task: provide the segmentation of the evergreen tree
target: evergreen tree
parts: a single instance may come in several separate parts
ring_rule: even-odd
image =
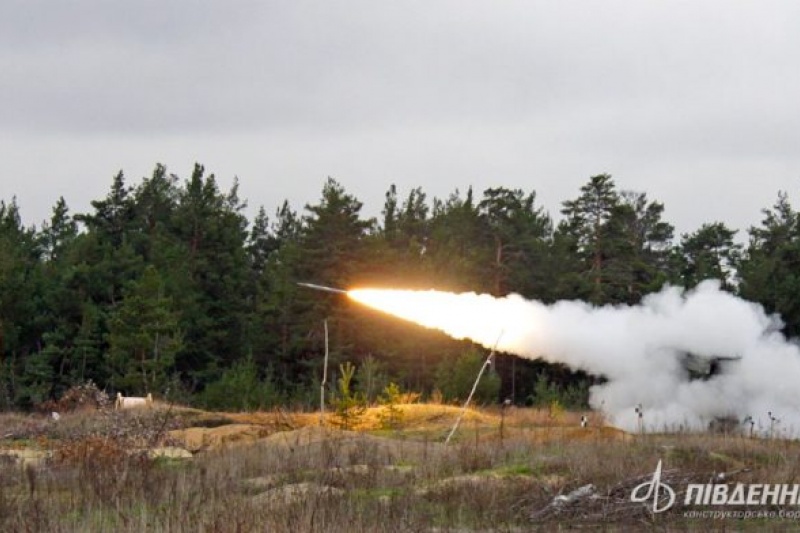
[[[15,402],[28,406],[48,391],[51,384],[45,381],[52,370],[46,361],[35,360],[35,354],[41,351],[41,324],[38,305],[41,293],[39,264],[41,257],[40,248],[34,229],[23,227],[16,199],[7,204],[0,200],[0,396],[0,402],[6,405]],[[25,376],[25,367],[35,367],[42,368],[44,383],[39,376]]]
[[[613,243],[609,242],[608,224],[619,204],[620,200],[611,176],[607,174],[592,176],[588,183],[581,187],[581,195],[576,199],[563,202],[562,214],[566,217],[559,230],[570,238],[573,251],[580,256],[586,265],[581,277],[583,282],[578,289],[580,293],[576,296],[587,297],[592,303],[599,304],[611,301],[607,279],[607,259],[611,255],[610,248]]]
[[[707,279],[716,279],[720,281],[723,289],[731,291],[735,289],[734,280],[735,272],[741,256],[742,245],[734,242],[735,230],[731,230],[724,224],[719,222],[704,224],[696,232],[683,235],[680,244],[676,250],[673,259],[675,271],[678,277],[677,281],[685,287],[690,288]]]
[[[481,368],[485,363],[485,358],[481,352],[476,349],[472,348],[459,355],[455,360],[442,360],[437,370],[436,385],[446,400],[463,402],[467,399]],[[497,402],[500,388],[500,379],[494,371],[487,369],[484,373],[476,389],[473,399],[476,403],[491,404]]]
[[[310,213],[305,217],[301,240],[302,256],[298,268],[298,275],[305,279],[315,279],[322,283],[337,286],[346,286],[355,281],[359,272],[360,259],[364,238],[374,226],[374,220],[361,220],[360,213],[363,204],[353,196],[346,193],[343,186],[329,177],[323,188],[321,202],[316,205],[307,205],[306,210]]]
[[[111,189],[104,200],[91,201],[91,205],[96,210],[94,214],[76,216],[77,220],[83,223],[90,229],[97,231],[103,238],[108,240],[111,247],[116,249],[122,246],[131,227],[134,217],[134,206],[131,196],[131,188],[125,184],[124,174],[121,170],[114,178]]]
[[[396,284],[400,280],[403,287],[430,286],[430,277],[426,269],[427,249],[430,228],[429,211],[424,192],[419,188],[412,189],[401,205],[399,204],[396,187],[392,185],[386,195],[383,211],[383,223],[379,231],[368,236],[365,241],[365,257],[369,258],[369,269],[365,281],[377,284]]]
[[[149,178],[144,178],[134,191],[131,199],[133,215],[133,220],[129,238],[133,243],[136,253],[141,256],[146,263],[155,265],[165,276],[172,270],[181,270],[185,266],[179,261],[185,254],[177,237],[174,225],[180,195],[179,178],[174,175],[168,174],[165,166],[158,164]]]
[[[212,379],[220,366],[224,367],[244,356],[248,282],[248,261],[245,247],[247,235],[247,220],[241,212],[246,205],[239,200],[236,183],[226,195],[220,192],[213,174],[206,176],[204,167],[196,164],[191,177],[180,190],[172,224],[183,255],[176,261],[183,266],[180,284],[186,287],[179,293],[172,293],[177,305],[181,310],[181,329],[184,334],[184,348],[177,356],[176,364],[178,371],[191,378],[194,385],[202,387]]]
[[[610,302],[634,304],[639,302],[644,295],[659,290],[667,280],[672,237],[675,228],[660,219],[664,208],[662,203],[648,201],[646,194],[624,191],[620,195],[620,202],[615,208],[605,228],[607,246],[606,267],[606,282],[609,286],[607,294]]]
[[[304,218],[298,246],[293,281],[310,280],[336,287],[349,287],[359,283],[365,269],[364,255],[366,235],[375,227],[375,220],[362,220],[360,214],[362,203],[346,192],[342,186],[330,177],[323,188],[321,202],[315,205],[306,205],[308,213]],[[311,351],[301,355],[300,363],[315,369],[319,366],[318,354],[322,352],[321,337],[312,332],[318,332],[323,319],[328,318],[332,323],[331,331],[332,361],[336,363],[339,353],[350,349],[357,334],[357,326],[340,298],[323,298],[306,290],[297,294],[295,310],[304,326],[295,329],[295,333],[307,337],[314,334],[316,342]]]
[[[395,184],[392,184],[386,193],[384,207],[382,211],[383,219],[382,229],[384,237],[388,241],[394,241],[398,235],[398,213],[399,207],[397,197],[397,189]]]
[[[565,269],[565,280],[570,281],[574,293],[571,297],[588,298],[593,304],[620,303],[637,303],[643,295],[659,289],[667,278],[673,226],[661,220],[664,208],[662,203],[648,201],[646,194],[626,191],[617,192],[610,175],[604,174],[593,177],[581,189],[582,195],[575,200],[565,202],[562,212],[568,218],[560,225],[556,248],[564,255],[574,254],[579,258],[578,273],[570,274],[570,269]]]
[[[784,332],[791,337],[800,337],[800,272],[797,267],[800,262],[800,214],[791,207],[786,193],[780,193],[777,201],[773,208],[763,210],[765,217],[760,226],[749,229],[750,241],[739,270],[741,282],[739,288],[740,294],[745,298],[762,304],[768,313],[778,313],[784,321]]]
[[[263,206],[260,208],[251,228],[246,247],[248,254],[252,273],[256,279],[263,274],[270,256],[278,247],[279,241],[277,237],[271,233],[268,217]]]
[[[535,192],[525,195],[521,189],[512,190],[501,187],[486,189],[478,206],[480,215],[485,221],[493,249],[493,260],[490,276],[493,280],[493,295],[503,295],[512,291],[541,298],[545,295],[549,281],[542,276],[549,272],[549,248],[552,235],[552,223],[549,216],[540,208],[534,208]]]
[[[472,290],[482,292],[491,292],[493,278],[485,274],[493,263],[493,248],[486,219],[482,217],[474,200],[471,187],[463,199],[457,190],[445,201],[434,199],[433,216],[430,225],[430,236],[426,252],[426,264],[431,278],[440,281],[436,284],[441,288],[452,290]]]
[[[61,260],[65,252],[72,244],[78,233],[77,223],[69,214],[69,209],[63,197],[60,197],[53,209],[53,213],[49,223],[45,223],[40,233],[40,240],[42,252],[42,258],[47,261],[54,262]]]
[[[298,323],[302,310],[298,303],[298,291],[296,270],[300,254],[300,243],[302,223],[295,211],[285,201],[277,211],[269,233],[274,241],[274,249],[266,256],[264,269],[257,281],[258,300],[254,308],[249,327],[253,357],[257,364],[264,366],[271,366],[275,372],[275,378],[280,381],[285,388],[290,388],[307,377],[298,372],[297,355],[309,347],[308,341],[299,331],[306,331]]]
[[[87,236],[76,243],[76,253],[80,259],[76,281],[83,293],[98,305],[106,309],[117,302],[125,285],[140,275],[143,262],[131,243],[130,235],[134,225],[134,204],[131,195],[131,188],[126,185],[123,173],[119,172],[114,178],[111,189],[104,200],[91,201],[95,213],[75,215],[75,219],[87,227]]]
[[[292,393],[304,394],[320,375],[323,347],[322,319],[329,319],[332,365],[347,359],[360,363],[352,385],[371,399],[390,376],[404,385],[428,392],[436,383],[429,361],[447,360],[450,375],[467,344],[351,304],[347,299],[298,289],[298,280],[347,287],[362,284],[519,294],[548,302],[564,298],[583,298],[596,304],[637,302],[668,280],[690,287],[708,278],[720,279],[727,290],[735,290],[785,317],[787,334],[800,335],[800,282],[795,267],[800,258],[800,220],[783,193],[758,228],[750,228],[750,242],[743,259],[733,231],[721,223],[706,224],[672,247],[673,226],[663,220],[664,206],[641,193],[618,192],[609,174],[594,176],[580,189],[580,196],[563,204],[564,219],[555,231],[549,215],[535,205],[535,194],[501,187],[487,189],[478,201],[471,190],[429,203],[420,187],[401,197],[394,185],[387,191],[380,225],[362,216],[362,203],[331,178],[324,183],[321,199],[300,216],[285,202],[270,219],[263,207],[249,226],[235,184],[229,192],[220,192],[215,177],[198,164],[185,182],[159,165],[133,188],[118,172],[104,198],[92,202],[90,212],[71,216],[65,200],[60,197],[40,231],[22,226],[16,201],[0,202],[0,407],[28,406],[58,395],[68,386],[89,379],[133,392],[162,389],[169,380],[178,379],[204,401],[217,402],[241,383],[261,387],[258,399],[245,395],[237,405],[257,406]],[[523,362],[500,356],[489,380],[502,376],[503,392],[521,398],[532,393],[539,373],[565,391],[582,377],[540,362]],[[473,368],[462,381],[471,385],[478,368]],[[439,381],[453,377],[442,371]]]
[[[43,228],[36,237],[40,248],[41,258],[38,270],[40,274],[37,318],[34,324],[38,334],[36,350],[29,355],[23,382],[29,381],[28,401],[36,403],[61,394],[74,383],[72,361],[73,343],[79,327],[81,318],[81,296],[73,287],[74,258],[71,249],[78,235],[77,224],[69,214],[69,210],[64,199],[60,198],[54,207],[51,219],[43,224]]]
[[[236,362],[231,368],[225,370],[217,381],[210,383],[201,394],[200,401],[207,409],[237,410],[242,411],[262,410],[275,406],[281,398],[269,372],[262,378],[258,367],[250,356]]]
[[[338,387],[332,401],[334,412],[333,422],[338,427],[345,430],[353,430],[360,422],[362,417],[366,410],[366,401],[362,394],[353,389],[353,379],[355,371],[355,367],[350,361],[339,365],[340,376],[337,382]]]
[[[418,187],[410,190],[396,216],[395,229],[394,235],[386,228],[387,238],[397,247],[406,252],[406,260],[413,260],[424,254],[430,231],[430,212],[427,202],[427,195]]]
[[[357,371],[355,378],[355,388],[362,396],[368,404],[372,404],[377,400],[379,395],[389,382],[389,379],[385,369],[385,365],[371,354],[369,354],[363,360]]]
[[[103,339],[102,312],[90,302],[83,302],[80,327],[75,336],[71,356],[72,361],[71,378],[70,383],[84,383],[90,380],[96,383],[106,383],[109,376],[109,369],[105,363],[103,355],[106,345]]]
[[[164,389],[174,369],[175,357],[181,347],[181,335],[179,329],[179,315],[174,309],[170,298],[166,297],[163,282],[157,270],[152,265],[145,268],[141,279],[131,284],[124,294],[124,298],[112,312],[109,322],[109,357],[113,371],[112,380],[114,388],[131,393],[146,393]]]

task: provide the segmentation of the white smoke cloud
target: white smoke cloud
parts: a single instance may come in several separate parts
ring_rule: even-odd
[[[671,287],[646,297],[640,305],[593,307],[582,302],[564,301],[548,306],[529,301],[532,320],[537,330],[513,345],[504,345],[502,349],[527,357],[540,357],[608,377],[608,382],[592,387],[590,400],[592,407],[604,411],[612,424],[628,430],[636,430],[638,422],[634,407],[639,404],[643,406],[645,428],[653,430],[703,429],[716,417],[733,417],[740,420],[752,415],[759,431],[768,432],[772,426],[768,412],[781,419],[780,430],[793,433],[800,428],[800,352],[796,344],[787,341],[779,331],[782,324],[778,316],[767,316],[762,307],[720,290],[718,282],[708,281],[687,292]],[[685,365],[688,353],[707,360],[718,357],[739,359],[722,363],[721,373],[705,379],[691,379]]]
[[[467,338],[487,347],[533,359],[540,358],[607,377],[608,381],[590,388],[591,407],[604,411],[610,424],[633,432],[639,428],[635,406],[642,404],[644,426],[649,431],[673,431],[681,429],[705,429],[714,418],[731,417],[741,420],[752,415],[757,433],[800,434],[800,348],[780,333],[782,322],[778,316],[768,316],[762,307],[720,290],[718,282],[706,281],[688,292],[671,286],[646,297],[639,305],[595,307],[580,301],[561,301],[551,305],[526,300],[516,294],[498,299],[487,295],[442,293],[435,291],[374,291],[403,293],[403,304],[381,297],[372,298],[371,290],[351,291],[351,297],[366,304],[444,332],[456,338]],[[721,357],[738,359],[721,363],[721,372],[705,379],[691,379],[686,367],[687,353],[704,360]],[[778,424],[771,423],[769,412],[781,420]]]

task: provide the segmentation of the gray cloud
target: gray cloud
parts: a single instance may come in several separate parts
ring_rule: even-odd
[[[47,2],[15,1],[0,3],[0,184],[40,221],[57,195],[44,206],[37,200],[46,190],[59,191],[76,207],[104,194],[111,175],[122,167],[136,180],[159,161],[184,174],[195,158],[228,180],[237,174],[252,203],[276,204],[287,196],[298,205],[315,200],[325,175],[335,175],[376,214],[390,182],[406,188],[421,185],[434,196],[472,185],[478,190],[497,184],[534,189],[552,212],[594,173],[612,172],[621,187],[645,191],[667,204],[667,215],[683,232],[717,218],[742,229],[760,219],[759,209],[770,205],[779,189],[795,189],[800,172],[800,33],[800,4],[790,1],[745,2],[709,1],[588,2],[536,1],[485,2],[458,0],[436,2],[298,1],[288,2]]]

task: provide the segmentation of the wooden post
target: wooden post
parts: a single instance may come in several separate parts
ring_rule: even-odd
[[[324,344],[325,348],[324,359],[323,375],[320,387],[320,425],[324,427],[325,401],[325,388],[327,380],[327,371],[329,351],[328,332],[327,318],[324,321]]]

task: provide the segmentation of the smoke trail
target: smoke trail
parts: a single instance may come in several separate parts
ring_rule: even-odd
[[[447,334],[458,339],[468,339],[490,348],[503,330],[498,350],[533,359],[540,358],[606,377],[608,381],[590,388],[590,405],[604,412],[611,424],[632,431],[637,429],[636,405],[643,405],[645,426],[650,430],[705,429],[714,418],[731,417],[741,420],[752,415],[759,433],[797,434],[800,427],[800,349],[779,332],[782,323],[777,316],[767,316],[762,307],[720,290],[718,282],[706,281],[690,292],[670,287],[644,298],[640,305],[594,307],[581,301],[560,301],[550,306],[515,295],[499,298],[483,294],[369,289],[347,291],[349,297],[366,305]],[[706,365],[720,357],[736,359],[721,364],[721,373],[694,380],[687,369],[687,357]],[[770,421],[769,412],[781,420],[778,426]]]

